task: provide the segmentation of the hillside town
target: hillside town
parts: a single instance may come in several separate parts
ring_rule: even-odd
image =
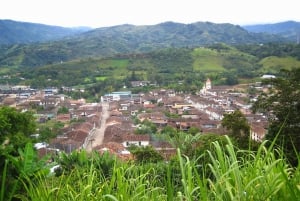
[[[74,100],[61,93],[55,88],[49,88],[42,90],[35,90],[25,86],[16,86],[12,87],[4,86],[0,86],[1,100],[1,105],[14,107],[22,111],[26,111],[38,108],[35,115],[37,123],[44,123],[50,120],[54,120],[60,122],[64,125],[55,138],[51,139],[48,143],[43,142],[35,144],[41,156],[51,152],[58,152],[62,151],[69,153],[75,150],[84,149],[88,151],[108,152],[126,160],[132,157],[128,149],[131,145],[142,146],[151,146],[166,158],[176,154],[176,149],[168,142],[159,140],[150,133],[142,134],[136,134],[136,130],[142,127],[142,122],[148,121],[155,125],[158,131],[168,126],[180,131],[186,132],[191,128],[197,128],[200,133],[213,133],[217,135],[225,135],[227,130],[220,125],[224,114],[239,110],[245,115],[251,128],[250,133],[251,138],[256,141],[262,141],[267,131],[268,123],[266,117],[261,114],[253,114],[251,111],[251,101],[255,101],[256,97],[248,93],[249,87],[258,90],[265,90],[266,88],[258,83],[251,85],[225,86],[213,86],[211,81],[208,77],[203,87],[195,95],[180,93],[175,93],[175,91],[170,89],[156,89],[146,93],[132,94],[132,91],[122,91],[112,92],[101,97],[98,103],[88,103],[83,99]],[[67,108],[67,112],[63,113],[58,113],[59,108]],[[140,82],[142,83],[133,83],[137,86],[141,86],[148,83]],[[38,135],[38,132],[32,136]]]

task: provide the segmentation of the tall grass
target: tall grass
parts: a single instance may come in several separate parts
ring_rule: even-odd
[[[151,164],[137,165],[129,163],[116,163],[111,166],[112,170],[110,175],[104,175],[99,167],[93,164],[85,168],[78,169],[74,169],[67,174],[63,174],[58,177],[51,176],[45,177],[36,175],[36,182],[32,182],[28,181],[24,182],[26,190],[26,195],[18,196],[23,200],[72,200],[76,201],[85,200],[116,200],[120,201],[149,200],[180,200],[184,201],[205,200],[293,200],[299,200],[300,196],[300,179],[299,166],[294,168],[290,167],[284,158],[280,150],[273,149],[268,149],[265,144],[267,142],[262,143],[256,152],[245,150],[237,150],[227,137],[228,144],[222,147],[217,141],[213,143],[213,149],[204,153],[209,156],[209,160],[204,163],[201,160],[207,157],[199,156],[198,160],[191,160],[187,157],[183,156],[179,149],[177,157],[178,166],[173,166],[169,163]],[[180,170],[178,175],[174,168],[178,168]],[[175,182],[178,178],[180,182]]]
[[[279,150],[273,150],[267,149],[264,142],[259,148],[257,152],[252,152],[240,150],[236,152],[232,144],[227,144],[224,151],[217,142],[213,142],[216,149],[215,153],[209,153],[212,162],[208,165],[213,174],[213,180],[209,180],[210,187],[214,195],[213,196],[215,200],[298,200],[300,193],[294,182],[299,178],[292,177],[295,172],[300,170],[298,168],[294,170],[293,168],[289,167]],[[239,152],[243,152],[244,158],[238,158],[237,155]],[[275,157],[279,154],[279,158]]]

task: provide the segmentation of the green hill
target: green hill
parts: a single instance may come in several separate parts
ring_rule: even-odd
[[[148,26],[142,26],[124,25],[95,29],[63,40],[37,44],[0,46],[0,66],[38,67],[44,65],[65,62],[72,60],[95,57],[100,58],[111,57],[124,54],[153,52],[159,49],[170,48],[176,48],[187,47],[192,48],[201,46],[205,46],[217,43],[234,44],[250,44],[265,43],[275,41],[277,42],[284,41],[284,39],[273,35],[251,33],[238,26],[230,24],[218,24],[207,22],[199,22],[191,24],[185,24],[170,22],[166,22],[160,24]]]
[[[290,70],[293,68],[300,68],[300,61],[293,57],[285,57],[269,56],[271,57],[267,57],[261,60],[259,63],[262,67],[259,71],[262,74],[277,74],[281,71],[279,70]]]
[[[263,33],[274,34],[279,35],[293,42],[299,42],[300,30],[300,22],[290,21],[286,21],[284,22],[269,24],[265,24],[253,25],[243,26],[243,28],[251,32],[258,33]]]
[[[212,46],[197,48],[171,48],[163,49],[147,53],[120,55],[112,57],[102,58],[92,58],[75,60],[68,62],[63,62],[55,64],[47,65],[37,68],[23,68],[22,76],[35,86],[58,85],[72,86],[86,84],[91,84],[111,79],[123,81],[123,82],[132,80],[133,72],[136,80],[148,80],[154,82],[159,81],[165,84],[175,82],[179,80],[192,79],[200,81],[207,75],[212,75],[220,78],[228,72],[231,74],[240,78],[252,78],[259,75],[259,68],[261,65],[258,58],[245,52],[242,52],[234,47],[223,44],[216,44]],[[288,64],[296,63],[296,59]],[[40,83],[44,80],[51,80],[46,82]],[[281,61],[284,63],[287,61]]]
[[[40,88],[52,86],[62,87],[63,86],[78,86],[90,89],[92,94],[99,93],[103,93],[109,89],[117,90],[123,87],[124,85],[130,87],[130,81],[145,80],[164,86],[172,87],[182,91],[196,89],[202,86],[203,81],[208,77],[214,80],[214,84],[237,84],[239,81],[248,82],[266,73],[279,75],[282,68],[289,69],[295,67],[300,67],[299,61],[296,55],[299,50],[299,46],[290,44],[282,45],[283,44],[257,45],[231,46],[223,43],[219,43],[204,47],[186,48],[166,48],[144,53],[118,54],[114,56],[99,58],[92,57],[73,60],[65,62],[63,61],[36,67],[24,67],[22,68],[5,66],[1,68],[0,75],[2,78],[0,84],[14,83],[17,84],[28,84],[35,88]],[[15,50],[19,47],[15,45]],[[11,75],[8,79],[6,75]]]
[[[193,65],[193,69],[196,71],[204,72],[217,71],[225,71],[225,69],[222,65],[223,63],[223,59],[217,51],[205,48],[196,48],[193,53],[194,61]]]
[[[62,38],[76,34],[81,33],[90,29],[86,27],[76,28],[68,28],[34,23],[22,22],[10,20],[0,20],[0,45],[7,44],[5,45],[14,44],[18,44],[42,42],[61,39]]]

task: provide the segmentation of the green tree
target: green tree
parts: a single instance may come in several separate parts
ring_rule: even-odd
[[[272,141],[277,137],[276,144],[283,148],[288,158],[293,165],[296,165],[297,161],[297,156],[300,151],[300,83],[300,69],[294,69],[290,71],[283,71],[284,77],[268,80],[264,83],[269,85],[273,87],[267,93],[263,93],[259,96],[258,101],[254,104],[253,109],[254,112],[264,112],[269,118],[269,126],[268,133],[265,138]]]
[[[168,125],[166,126],[163,128],[161,128],[163,129],[159,132],[164,135],[168,135],[172,137],[174,137],[177,132],[176,128],[175,128],[171,126]]]
[[[69,113],[69,109],[66,107],[60,107],[57,112],[57,114],[68,114]]]
[[[14,108],[8,107],[1,107],[0,110],[0,138],[1,150],[5,149],[8,153],[12,152],[17,153],[18,148],[24,148],[27,142],[31,141],[30,134],[31,136],[34,132],[35,134],[36,126],[35,119],[32,113],[28,112],[21,113]]]
[[[141,127],[136,129],[135,132],[137,134],[155,134],[157,131],[157,126],[155,124],[148,120],[144,120],[141,125]]]
[[[5,191],[1,191],[2,193],[1,197],[6,200],[10,200],[13,193],[20,190],[19,185],[18,178],[25,176],[30,176],[32,172],[36,170],[31,164],[31,163],[34,158],[34,153],[31,142],[32,140],[30,136],[32,134],[35,132],[36,128],[35,120],[32,113],[27,112],[21,113],[14,108],[8,107],[1,107],[0,110],[0,172],[1,188],[5,188]],[[27,143],[27,146],[24,153],[22,151]]]
[[[229,131],[228,135],[235,139],[241,148],[247,148],[250,137],[250,127],[248,122],[246,118],[243,113],[239,110],[235,110],[234,112],[229,114],[225,114],[223,119],[222,120],[222,126],[228,130]]]
[[[200,129],[196,127],[191,127],[188,129],[188,133],[194,136],[195,135],[199,133],[200,131]]]
[[[238,79],[236,75],[236,72],[232,71],[228,72],[223,73],[224,79],[225,77],[224,84],[227,85],[234,85],[238,84]]]
[[[148,146],[142,147],[133,146],[129,148],[131,149],[130,150],[133,155],[134,155],[135,159],[138,163],[142,163],[149,162],[155,163],[163,160],[163,158],[152,146]]]
[[[193,158],[194,154],[194,150],[197,145],[198,145],[201,134],[198,134],[200,133],[194,135],[184,132],[180,131],[173,134],[175,135],[172,136],[166,136],[166,140],[170,142],[174,147],[180,149],[182,154],[183,154],[191,158]]]

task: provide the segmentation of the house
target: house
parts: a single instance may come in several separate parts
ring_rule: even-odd
[[[69,114],[59,114],[56,116],[56,120],[64,123],[67,122],[69,122],[71,119],[71,115]]]
[[[261,142],[264,138],[267,132],[267,129],[261,124],[254,124],[250,126],[250,131],[251,139],[255,141]]]
[[[72,131],[68,133],[67,132],[67,136],[68,138],[80,143],[81,144],[83,144],[85,140],[86,136],[87,137],[89,133],[87,131],[81,130],[74,130]]]
[[[110,121],[111,122],[107,122],[107,128],[105,129],[103,143],[112,142],[122,143],[123,141],[123,136],[130,134],[131,134],[135,131],[134,130],[131,123],[130,122],[122,121],[121,123],[119,122],[114,123]]]
[[[180,109],[178,108],[183,109],[187,109],[193,107],[192,104],[180,103],[176,103],[171,107],[174,109]]]
[[[150,136],[148,135],[141,135],[130,134],[122,136],[122,143],[124,147],[128,147],[132,145],[139,146],[148,146],[150,142]]]
[[[147,120],[157,125],[158,126],[166,126],[168,122],[168,120],[166,116],[161,112],[155,112],[151,113],[146,113],[138,114],[137,117],[142,123],[143,121]]]
[[[121,103],[120,106],[119,111],[127,111],[129,106],[130,106],[130,103]]]
[[[168,142],[160,141],[152,141],[151,140],[150,145],[163,156],[165,160],[168,160],[175,156],[177,153],[177,149],[169,143]]]
[[[134,87],[139,87],[148,86],[150,83],[150,81],[131,81],[131,85],[134,89]]]
[[[44,89],[43,92],[43,93],[45,97],[48,96],[52,96],[58,93],[58,89],[56,88],[46,88],[48,89]]]
[[[108,102],[115,101],[126,100],[130,100],[132,96],[131,91],[119,91],[117,92],[113,92],[109,94],[105,94],[105,95],[101,97],[101,102]]]
[[[126,149],[122,144],[114,142],[107,142],[109,143],[105,143],[94,148],[94,150],[96,150],[101,154],[107,153],[107,152],[111,154],[112,155],[114,155],[121,159],[126,161],[131,160],[133,160],[133,155],[127,150]]]
[[[47,96],[45,98],[41,100],[40,104],[46,109],[50,109],[54,108],[59,104],[60,100],[61,99],[53,97]]]
[[[61,136],[50,140],[49,147],[58,150],[56,149],[63,151],[67,153],[70,153],[75,150],[79,149],[82,145],[82,143],[75,140],[69,138],[65,136]]]
[[[201,128],[204,129],[216,129],[220,127],[221,122],[216,120],[203,120],[199,123],[201,124]]]
[[[264,75],[260,78],[265,79],[273,79],[277,77],[274,75],[270,75],[266,74]]]
[[[15,96],[10,95],[10,96],[4,98],[2,102],[3,105],[7,106],[16,107],[17,101]]]
[[[122,118],[117,116],[110,116],[106,121],[106,125],[109,126],[113,125],[118,124],[120,125],[122,122]]]

